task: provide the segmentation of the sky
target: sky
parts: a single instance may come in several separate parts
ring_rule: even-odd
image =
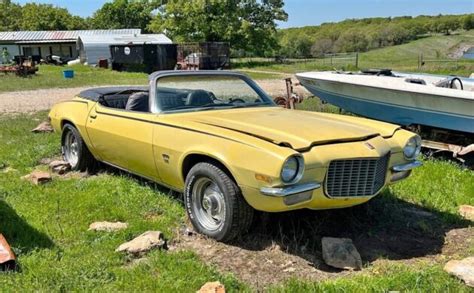
[[[350,18],[401,16],[409,15],[413,16],[422,15],[453,14],[457,14],[474,13],[474,0],[285,0],[285,9],[289,16],[287,22],[278,23],[280,28],[295,27],[311,25],[317,25],[326,22],[335,22]],[[29,2],[47,3],[66,8],[73,14],[83,16],[91,16],[93,12],[102,6],[108,0],[38,0],[34,1],[20,0],[13,1],[23,4]]]

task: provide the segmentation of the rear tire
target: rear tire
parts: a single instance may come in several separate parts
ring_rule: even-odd
[[[81,136],[79,132],[73,125],[69,124],[65,124],[62,129],[61,145],[63,159],[71,165],[71,170],[76,171],[87,171],[92,172],[96,170],[98,163],[88,149]]]
[[[226,242],[230,241],[247,231],[252,222],[254,210],[248,204],[243,197],[239,188],[232,178],[219,167],[211,163],[203,162],[193,166],[186,177],[184,199],[187,214],[196,231],[219,241]]]

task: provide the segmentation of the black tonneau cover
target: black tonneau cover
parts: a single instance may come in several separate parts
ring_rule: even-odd
[[[138,92],[142,91],[146,92],[149,90],[148,86],[118,86],[116,87],[104,87],[94,88],[88,89],[83,91],[78,94],[79,97],[93,101],[98,101],[100,97],[116,94],[123,92],[131,91],[132,92]]]

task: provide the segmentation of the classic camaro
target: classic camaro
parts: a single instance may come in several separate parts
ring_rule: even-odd
[[[146,178],[183,193],[186,211],[195,229],[199,232],[221,241],[229,241],[249,228],[255,211],[278,212],[305,208],[314,209],[328,209],[348,207],[366,202],[378,194],[386,185],[408,177],[412,169],[421,165],[417,158],[421,145],[420,137],[395,125],[352,116],[284,109],[275,105],[272,100],[254,81],[241,73],[222,71],[164,71],[150,74],[149,87],[116,87],[85,90],[72,99],[55,105],[49,114],[54,130],[62,132],[62,154],[73,170],[86,170],[99,161]]]

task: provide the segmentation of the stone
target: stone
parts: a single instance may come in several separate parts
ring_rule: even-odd
[[[474,206],[466,205],[461,205],[459,208],[459,214],[463,217],[468,220],[474,221]]]
[[[39,164],[45,165],[49,165],[52,161],[56,160],[52,158],[43,158],[39,160]]]
[[[130,254],[140,255],[149,251],[156,248],[166,248],[166,242],[164,239],[163,234],[159,231],[148,231],[128,242],[121,244],[116,250],[116,252],[126,252]]]
[[[60,175],[62,175],[70,171],[71,169],[71,167],[69,163],[65,161],[59,160],[55,160],[49,163],[49,165],[51,171]]]
[[[5,168],[0,171],[2,173],[6,173],[4,174],[9,173],[15,172],[19,171],[15,169],[8,166],[8,167]]]
[[[22,177],[22,179],[29,181],[34,184],[37,185],[41,185],[51,181],[52,179],[51,174],[47,172],[41,171],[36,170],[31,173],[27,175]]]
[[[351,239],[344,238],[322,237],[322,249],[323,261],[330,266],[341,269],[358,270],[362,268],[362,262],[361,257],[359,253],[353,243]]]
[[[462,260],[452,260],[447,263],[444,268],[446,272],[455,276],[464,281],[467,286],[474,287],[474,257],[469,257]]]
[[[34,133],[42,133],[53,132],[54,130],[49,122],[42,122],[35,128],[31,130]]]
[[[214,282],[208,282],[201,287],[197,292],[198,293],[226,293],[224,285],[219,282],[220,281],[216,281]]]
[[[99,231],[112,232],[122,230],[128,228],[128,224],[127,223],[119,222],[113,222],[104,221],[100,222],[95,222],[91,224],[90,225],[88,230],[91,231]]]

